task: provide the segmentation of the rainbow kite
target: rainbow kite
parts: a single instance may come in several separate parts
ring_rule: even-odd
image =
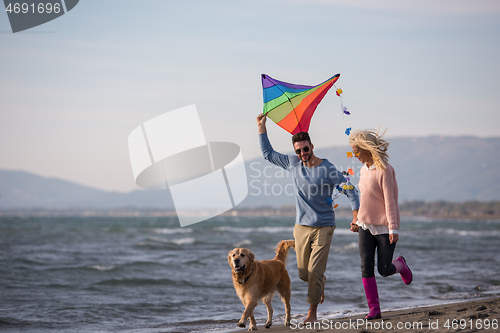
[[[276,80],[265,74],[262,74],[262,79],[264,106],[263,113],[285,130],[292,134],[308,131],[312,116],[320,102],[328,91],[338,79],[341,74],[337,74],[329,79],[318,85],[314,86],[298,85]]]

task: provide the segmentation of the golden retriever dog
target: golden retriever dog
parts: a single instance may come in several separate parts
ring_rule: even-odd
[[[228,262],[232,269],[233,284],[237,294],[245,307],[244,311],[241,318],[238,323],[238,327],[245,327],[247,319],[250,318],[250,322],[249,331],[257,330],[256,323],[253,312],[260,298],[267,307],[268,318],[265,325],[266,328],[270,328],[272,321],[273,310],[271,302],[276,290],[280,294],[286,310],[285,326],[290,326],[290,308],[291,286],[290,279],[285,266],[287,255],[290,247],[295,247],[295,240],[283,240],[278,243],[276,250],[276,254],[275,259],[259,261],[254,259],[254,254],[249,249],[241,248],[236,248],[229,252],[228,257]]]

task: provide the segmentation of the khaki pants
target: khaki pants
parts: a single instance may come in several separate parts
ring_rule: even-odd
[[[312,227],[295,224],[293,235],[295,239],[295,248],[297,260],[297,265],[300,279],[308,283],[308,292],[307,301],[309,304],[316,305],[320,303],[323,289],[323,278],[326,268],[330,246],[335,227],[331,226],[321,227]]]

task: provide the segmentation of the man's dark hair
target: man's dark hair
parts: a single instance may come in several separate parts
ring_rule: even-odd
[[[308,133],[306,132],[298,132],[292,136],[292,144],[293,146],[296,142],[303,141],[308,141],[310,145],[311,144],[311,140]]]

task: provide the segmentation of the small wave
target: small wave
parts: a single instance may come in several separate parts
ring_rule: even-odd
[[[337,235],[352,235],[357,237],[357,233],[352,232],[350,229],[342,228],[336,228],[334,232],[334,238],[336,234]]]
[[[434,231],[438,233],[440,232],[445,233],[449,235],[468,236],[480,237],[487,236],[491,236],[496,237],[500,236],[500,231],[496,230],[484,230],[480,231],[468,230],[446,229],[437,229]]]
[[[96,285],[101,285],[124,286],[134,286],[155,285],[170,285],[174,283],[171,279],[158,279],[136,278],[130,278],[128,279],[112,279],[106,280],[96,283]]]
[[[174,228],[176,229],[168,228],[155,228],[157,229],[153,229],[154,233],[159,234],[171,234],[188,233],[192,233],[193,231],[193,229],[187,228]]]
[[[344,246],[343,245],[343,249],[348,250],[354,249],[357,250],[358,248],[358,242],[352,242],[348,244]]]
[[[243,247],[247,245],[251,245],[253,243],[250,240],[246,239],[242,241],[234,244],[234,247],[239,248],[239,247]]]
[[[346,317],[351,317],[356,316],[361,314],[365,314],[365,310],[338,310],[340,311],[330,312],[326,312],[322,314],[322,317],[329,320],[332,319],[336,319]],[[301,315],[305,318],[306,314]]]
[[[194,244],[195,240],[195,238],[190,238],[170,239],[164,239],[156,237],[150,237],[146,240],[148,241],[138,243],[139,246],[150,245],[155,243],[166,244],[187,245]]]
[[[218,231],[229,232],[242,233],[270,233],[275,234],[277,233],[288,232],[292,233],[294,228],[292,227],[268,227],[246,228],[224,227],[218,227],[213,230]]]
[[[29,322],[25,320],[22,320],[9,317],[2,317],[4,318],[0,318],[0,327],[3,326],[19,326],[28,324]]]
[[[175,239],[171,241],[173,243],[179,245],[187,245],[194,244],[195,240],[195,238],[183,238],[181,239]]]
[[[456,300],[464,300],[475,299],[479,298],[484,297],[484,295],[480,293],[453,293],[449,294],[437,295],[430,298],[453,301]]]
[[[93,269],[100,271],[106,271],[115,269],[116,267],[115,265],[111,265],[107,266],[103,265],[90,265],[86,268]]]
[[[342,253],[347,251],[356,250],[357,252],[358,248],[358,242],[352,242],[343,246],[338,246],[332,245],[332,249],[334,252],[338,252]]]
[[[111,233],[115,232],[116,233],[120,233],[124,232],[130,234],[138,233],[136,228],[132,228],[114,227],[105,227],[101,229],[102,231],[107,233]]]

